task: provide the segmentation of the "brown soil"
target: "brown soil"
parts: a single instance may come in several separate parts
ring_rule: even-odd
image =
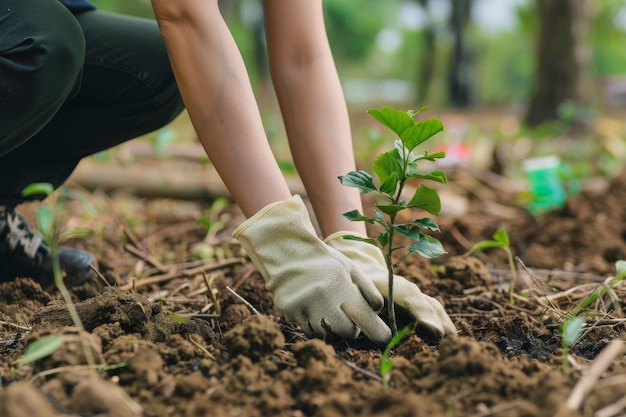
[[[625,340],[626,285],[618,285],[591,305],[586,314],[587,327],[568,357],[568,371],[563,368],[560,327],[566,313],[615,273],[614,262],[626,258],[626,175],[612,181],[605,192],[586,192],[570,199],[565,207],[537,219],[512,203],[514,196],[498,191],[497,211],[475,196],[470,198],[470,211],[461,217],[436,219],[444,233],[439,236],[449,254],[433,262],[412,255],[401,262],[399,273],[419,284],[423,291],[443,301],[460,334],[439,340],[418,328],[412,331],[391,354],[394,363],[388,391],[383,389],[379,372],[382,347],[363,339],[351,342],[308,340],[299,329],[282,321],[258,273],[228,235],[243,217],[232,205],[214,215],[213,223],[224,225],[208,234],[195,219],[206,207],[181,202],[141,200],[120,196],[113,201],[97,193],[89,197],[98,215],[84,215],[85,204],[68,200],[68,227],[94,229],[93,237],[71,243],[95,253],[103,278],[71,291],[85,328],[83,334],[98,364],[107,365],[94,376],[84,369],[85,359],[78,332],[56,290],[44,290],[28,277],[0,284],[0,417],[119,416],[361,416],[617,416],[626,414],[626,359],[623,348],[603,367],[599,356],[613,340]],[[507,288],[512,281],[504,251],[495,249],[468,257],[462,255],[473,243],[490,238],[500,226],[508,230],[514,251],[528,269],[519,268],[512,304]],[[67,335],[64,344],[50,356],[20,367],[15,363],[30,343],[52,333]],[[191,255],[208,251],[215,252],[216,259],[190,261]],[[577,395],[574,386],[591,380],[591,388]],[[579,401],[569,410],[567,400]],[[190,244],[205,241],[203,249]]]

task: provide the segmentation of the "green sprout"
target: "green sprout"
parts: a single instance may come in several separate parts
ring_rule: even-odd
[[[562,365],[565,375],[570,373],[568,358],[571,346],[579,339],[586,324],[585,319],[579,316],[567,318],[562,324],[561,327],[562,357]]]
[[[342,214],[351,221],[362,221],[381,226],[383,230],[376,239],[348,236],[343,238],[362,241],[379,246],[383,251],[388,271],[389,292],[388,297],[388,317],[393,334],[398,334],[393,295],[394,266],[392,257],[395,250],[404,249],[430,259],[435,258],[446,253],[440,241],[423,231],[439,231],[438,225],[430,218],[421,218],[409,223],[395,224],[397,213],[409,209],[421,209],[432,215],[438,215],[442,206],[436,190],[420,184],[408,201],[403,199],[403,191],[410,180],[430,180],[444,184],[448,183],[444,171],[419,172],[418,165],[421,161],[434,161],[445,157],[444,151],[431,154],[425,151],[419,155],[413,152],[416,147],[443,130],[443,125],[438,119],[432,118],[418,122],[413,118],[428,108],[424,107],[417,112],[396,110],[390,107],[385,107],[378,109],[371,109],[367,112],[397,135],[399,139],[395,140],[393,149],[378,156],[373,163],[373,170],[378,180],[379,186],[375,185],[373,176],[364,170],[352,171],[338,178],[343,185],[360,189],[362,194],[375,193],[379,198],[376,204],[375,217],[366,216],[355,210]],[[395,246],[394,239],[396,234],[412,239],[414,243],[405,247]]]
[[[39,232],[49,247],[54,281],[62,296],[74,325],[81,330],[85,330],[63,278],[60,262],[58,254],[59,250],[59,239],[56,234],[55,227],[55,204],[51,206],[42,206],[37,207],[35,214]],[[47,338],[43,338],[36,344],[26,351],[26,355],[17,362],[23,364],[42,358],[56,351],[62,344],[64,340],[63,336],[57,335]],[[52,194],[54,190],[53,186],[48,183],[34,183],[25,187],[22,191],[22,196],[26,197],[39,196],[48,196]],[[81,332],[79,338],[90,370],[95,371],[95,361],[88,341]]]
[[[513,294],[517,276],[512,251],[510,247],[510,242],[508,234],[505,229],[500,228],[492,236],[493,240],[480,241],[467,251],[464,256],[468,256],[478,251],[482,251],[493,248],[499,248],[505,251],[507,255],[512,277],[509,289],[509,298],[512,305],[514,303]]]
[[[393,336],[391,340],[387,345],[385,349],[382,354],[380,366],[379,371],[382,379],[383,387],[386,391],[389,387],[389,383],[391,375],[390,373],[395,365],[392,359],[390,359],[390,354],[393,349],[401,342],[410,330],[416,326],[417,322],[416,321],[406,326]]]
[[[607,294],[618,307],[619,305],[619,299],[612,287],[626,279],[626,261],[620,260],[615,263],[617,274],[582,300],[580,303],[569,312],[560,327],[563,353],[562,360],[563,371],[569,375],[569,363],[567,359],[572,345],[579,339],[586,324],[585,319],[579,315],[588,308],[599,298],[603,297]]]

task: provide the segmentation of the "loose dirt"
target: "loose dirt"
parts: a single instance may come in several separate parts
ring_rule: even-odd
[[[394,350],[389,389],[384,391],[379,370],[383,347],[366,341],[308,340],[298,328],[282,321],[260,276],[229,235],[243,217],[233,205],[213,214],[223,226],[208,233],[197,221],[198,207],[182,211],[176,202],[157,202],[120,197],[114,201],[99,193],[89,197],[100,214],[91,218],[75,214],[81,210],[68,203],[69,224],[97,231],[91,238],[72,242],[96,254],[102,278],[71,291],[85,330],[76,329],[56,290],[42,288],[28,277],[0,283],[0,417],[111,416],[166,416],[170,417],[221,416],[426,416],[433,417],[474,416],[540,417],[555,416],[617,416],[626,414],[626,358],[623,351],[613,354],[604,367],[599,358],[613,340],[625,340],[626,285],[620,283],[591,305],[585,314],[587,325],[564,365],[560,327],[567,313],[615,273],[615,261],[626,258],[626,174],[611,181],[606,191],[584,192],[570,199],[563,208],[536,218],[514,204],[512,195],[498,193],[501,213],[488,208],[483,200],[470,198],[470,211],[462,216],[436,219],[443,231],[439,236],[449,254],[431,262],[413,255],[402,260],[398,273],[418,284],[423,291],[443,301],[460,334],[440,340],[417,326]],[[490,238],[500,226],[508,231],[514,253],[520,260],[512,303],[508,289],[513,280],[503,251],[494,249],[468,257],[463,255],[473,243]],[[65,343],[51,355],[20,367],[16,362],[32,342],[51,334],[65,334]],[[79,334],[84,337],[101,368],[95,377],[87,369]],[[205,242],[217,256],[208,260],[191,260],[195,242]],[[591,381],[590,389],[576,395],[575,385]],[[402,325],[410,320],[400,312]]]

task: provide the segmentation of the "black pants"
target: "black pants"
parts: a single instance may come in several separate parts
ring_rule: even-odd
[[[165,49],[154,21],[93,11],[73,15],[56,0],[0,0],[0,205],[12,205],[22,203],[21,190],[30,183],[47,182],[57,187],[65,181],[82,158],[159,128],[173,120],[184,108],[174,79]]]

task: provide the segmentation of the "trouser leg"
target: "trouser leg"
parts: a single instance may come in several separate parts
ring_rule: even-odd
[[[76,17],[85,39],[85,55],[80,88],[76,96],[66,101],[53,118],[23,144],[0,158],[0,202],[19,203],[22,199],[19,192],[27,185],[36,182],[48,182],[57,188],[67,179],[81,158],[157,129],[172,121],[182,110],[183,106],[157,26],[155,21],[94,11],[82,13]]]
[[[0,0],[0,157],[26,142],[53,118],[66,100],[76,93],[79,84],[84,58],[85,45],[82,31],[78,23],[69,11],[56,0]]]

